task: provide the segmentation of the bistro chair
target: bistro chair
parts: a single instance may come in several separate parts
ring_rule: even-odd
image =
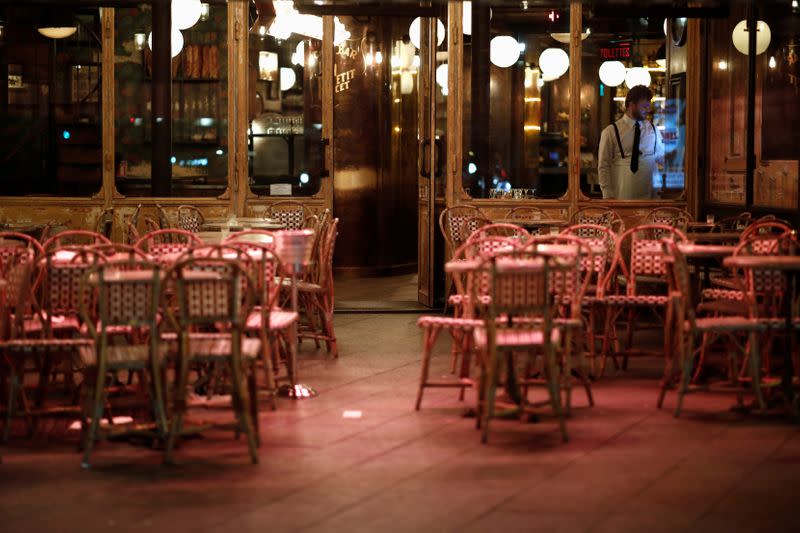
[[[479,268],[488,275],[490,286],[490,302],[483,326],[475,329],[473,335],[476,349],[480,356],[482,370],[477,407],[477,422],[482,432],[480,440],[484,443],[488,442],[489,425],[495,411],[495,395],[501,367],[501,352],[512,360],[514,356],[523,353],[527,354],[527,366],[533,366],[536,351],[543,353],[545,379],[549,394],[549,404],[558,420],[563,441],[568,439],[560,395],[561,381],[555,352],[560,339],[560,332],[552,320],[553,293],[550,289],[550,273],[562,269],[558,260],[527,251],[499,255],[482,261]],[[521,417],[525,416],[530,410],[527,394],[523,394],[519,408]],[[507,385],[515,386],[516,382],[509,372],[506,378]]]
[[[586,241],[595,250],[600,249],[603,253],[593,253],[594,260],[590,265],[584,260],[581,264],[581,269],[590,279],[586,292],[581,301],[587,315],[586,320],[588,355],[591,362],[591,374],[595,376],[596,368],[596,343],[598,338],[602,340],[607,332],[605,331],[597,332],[598,315],[606,311],[605,304],[605,276],[612,264],[618,239],[618,235],[611,227],[591,224],[577,224],[562,230],[561,235],[578,237]]]
[[[633,337],[637,315],[643,310],[650,310],[662,319],[668,321],[672,318],[671,313],[664,313],[669,302],[669,298],[666,292],[667,282],[663,251],[661,240],[666,239],[682,242],[687,240],[683,232],[671,226],[652,224],[633,227],[621,235],[617,243],[613,262],[604,282],[605,289],[604,303],[606,310],[603,345],[599,375],[604,373],[612,339],[617,341],[616,324],[619,316],[627,310],[627,348],[623,355],[622,370],[627,369],[627,364],[633,342]],[[670,348],[670,324],[666,322],[664,344],[666,353]],[[616,348],[612,356],[615,367],[619,367],[616,358]]]
[[[138,225],[140,213],[143,204],[139,204],[135,209],[133,213],[126,223],[126,230],[127,244],[133,245],[139,240],[140,236],[138,229]]]
[[[481,219],[485,218],[479,209],[468,205],[456,205],[444,209],[439,216],[439,227],[447,246],[447,257],[452,259],[456,257],[455,253],[466,241],[471,234],[476,230],[478,224],[477,219]],[[446,298],[448,298],[454,293],[455,289],[453,277],[448,274],[446,284]],[[447,310],[447,303],[445,306],[445,313]]]
[[[247,319],[245,327],[246,331],[258,333],[262,346],[261,355],[265,373],[266,388],[271,400],[273,410],[276,406],[277,389],[276,384],[276,373],[281,361],[281,354],[288,352],[288,348],[282,350],[282,342],[284,347],[291,340],[287,337],[298,320],[298,313],[280,308],[279,304],[280,292],[284,279],[279,259],[275,253],[271,244],[266,244],[243,242],[234,242],[227,245],[239,249],[250,257],[255,267],[256,303]],[[285,357],[287,368],[287,376],[291,377],[295,375],[296,369],[288,367],[292,362],[291,357]]]
[[[69,246],[77,246],[105,244],[111,244],[111,241],[103,235],[93,231],[85,230],[68,230],[59,233],[51,237],[43,243],[42,247],[44,248],[45,252],[49,252],[57,248],[61,248]]]
[[[595,257],[593,244],[576,236],[565,235],[533,237],[522,249],[557,259],[560,268],[550,273],[549,285],[554,296],[553,323],[560,331],[561,335],[559,363],[562,371],[562,388],[565,394],[564,406],[566,414],[570,414],[572,395],[572,379],[575,378],[585,389],[589,406],[594,405],[591,383],[585,371],[583,343],[584,335],[583,305],[591,282],[596,282],[598,272],[602,267],[603,253]],[[573,353],[577,353],[578,365],[573,365]],[[523,395],[527,393],[527,383],[523,388]]]
[[[60,249],[47,253],[39,260],[38,269],[42,271],[41,300],[37,301],[29,288],[32,279],[37,276],[19,271],[13,284],[15,288],[8,294],[15,294],[13,312],[16,316],[9,337],[0,347],[5,354],[9,373],[6,418],[3,439],[8,439],[12,419],[17,413],[17,398],[30,435],[35,429],[36,425],[34,416],[69,413],[72,406],[57,406],[45,408],[46,392],[55,384],[50,381],[59,374],[64,377],[63,384],[68,391],[77,391],[72,375],[80,369],[80,351],[91,344],[91,340],[79,335],[83,325],[79,317],[81,308],[92,308],[92,295],[82,291],[83,279],[92,268],[102,263],[103,259],[99,254],[85,249]],[[33,400],[28,397],[23,382],[24,371],[32,362],[40,373]],[[20,320],[27,309],[32,309],[33,315],[31,319]]]
[[[570,224],[574,226],[577,225],[591,225],[607,227],[617,234],[621,234],[625,229],[625,223],[619,213],[612,209],[592,207],[584,207],[574,212],[570,218]]]
[[[754,236],[763,236],[770,235],[774,237],[778,237],[790,234],[793,230],[790,224],[783,221],[773,220],[760,220],[753,223],[745,228],[740,239],[742,241]]]
[[[182,253],[194,247],[204,246],[203,242],[198,236],[191,232],[178,229],[164,229],[151,232],[144,235],[136,242],[135,247],[139,249],[157,261],[165,261],[169,262],[170,259],[175,259],[177,255]]]
[[[156,208],[158,220],[159,228],[162,229],[169,229],[174,228],[170,221],[169,217],[166,211],[160,204],[156,204]]]
[[[114,215],[114,208],[107,208],[102,211],[95,223],[95,227],[94,231],[104,236],[108,239],[112,238]]]
[[[84,290],[94,292],[97,308],[87,309],[88,298],[83,299],[81,313],[92,344],[80,347],[81,361],[84,366],[87,399],[82,418],[83,468],[89,468],[95,442],[98,438],[129,433],[142,433],[149,430],[148,424],[136,423],[111,426],[102,430],[100,422],[106,414],[109,377],[121,371],[136,372],[139,376],[139,394],[149,394],[155,428],[154,434],[162,439],[166,437],[167,425],[162,378],[168,345],[159,338],[159,299],[163,274],[158,265],[141,259],[132,253],[130,261],[102,265],[90,271],[84,279]],[[118,334],[121,328],[130,333],[122,337]]]
[[[338,219],[333,219],[319,239],[319,243],[315,250],[309,275],[306,279],[297,282],[299,306],[305,310],[308,328],[301,327],[299,332],[300,338],[309,338],[326,343],[327,353],[335,358],[339,356],[336,336],[334,330],[334,285],[332,264],[335,244],[338,234]]]
[[[659,225],[668,226],[676,229],[683,233],[687,231],[690,223],[693,221],[692,215],[684,209],[673,207],[660,207],[652,210],[645,216],[644,225],[656,226]],[[660,230],[652,229],[656,233],[656,237],[660,237]],[[668,237],[669,233],[662,234]]]
[[[249,338],[244,335],[246,320],[251,311],[255,296],[254,282],[241,262],[222,258],[188,257],[175,264],[167,274],[167,280],[174,285],[177,304],[175,308],[167,308],[167,318],[177,335],[178,354],[172,416],[165,451],[165,462],[172,463],[174,459],[174,448],[178,438],[188,433],[196,433],[200,429],[183,427],[188,405],[186,399],[190,364],[206,364],[225,365],[229,372],[235,423],[214,425],[235,430],[237,437],[240,432],[245,434],[252,464],[258,463],[258,407],[254,364],[262,350],[259,338]],[[162,303],[166,293],[162,290]]]
[[[104,257],[106,263],[111,262],[120,263],[120,269],[127,263],[138,261],[149,261],[149,256],[140,249],[135,246],[117,243],[110,244],[101,244],[88,247],[89,250],[96,252]]]
[[[204,223],[205,219],[200,210],[192,206],[186,205],[182,205],[177,208],[178,223],[177,228],[194,233],[198,233],[201,227]]]
[[[32,251],[32,260],[35,261],[44,256],[44,249],[38,240],[26,234],[15,232],[4,231],[0,233],[0,266],[7,255],[16,255],[19,248],[28,249]]]
[[[143,220],[144,220],[146,233],[151,233],[155,231],[158,231],[162,229],[169,229],[167,228],[163,228],[159,222],[158,219],[150,215],[144,215]]]
[[[314,214],[302,203],[295,201],[281,201],[270,205],[265,214],[267,218],[276,220],[284,225],[284,229],[291,230],[295,230],[303,228],[307,218]]]
[[[677,360],[679,375],[675,413],[676,417],[680,416],[684,398],[687,393],[708,390],[709,386],[693,385],[705,363],[703,348],[713,338],[722,337],[727,340],[728,349],[723,352],[727,355],[729,372],[726,390],[737,392],[741,401],[742,386],[751,385],[760,409],[764,410],[765,404],[762,389],[769,384],[762,379],[762,351],[759,345],[759,339],[769,329],[769,321],[759,320],[757,289],[764,289],[754,271],[736,279],[746,295],[747,307],[745,315],[697,318],[693,309],[688,264],[674,241],[665,241],[665,264],[669,272],[671,309],[674,314],[675,340],[676,355],[671,349],[666,352],[666,363],[657,404],[658,408],[662,407],[666,391],[673,386],[673,366]],[[698,345],[697,338],[702,336],[702,342]],[[744,361],[740,360],[739,354],[744,354]]]

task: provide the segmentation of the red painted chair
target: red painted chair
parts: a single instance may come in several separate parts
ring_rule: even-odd
[[[18,288],[20,296],[16,312],[21,313],[26,309],[33,308],[33,317],[24,321],[16,320],[17,329],[11,332],[10,339],[2,344],[10,370],[8,405],[4,438],[8,436],[12,417],[17,415],[16,401],[20,398],[20,403],[30,434],[35,430],[34,412],[43,415],[53,412],[49,405],[45,408],[47,392],[55,385],[53,378],[63,376],[62,385],[73,392],[77,390],[73,378],[74,371],[80,371],[79,356],[81,349],[91,345],[91,341],[80,335],[82,328],[79,310],[93,308],[93,293],[83,290],[83,280],[92,268],[103,262],[103,256],[85,248],[63,248],[47,253],[39,262],[39,268],[42,272],[41,301],[36,301],[29,290],[24,289],[24,278]],[[28,398],[21,380],[28,363],[34,363],[39,372],[39,378],[34,399]],[[80,412],[76,405],[56,406],[55,412],[63,414],[71,407]]]
[[[184,230],[174,229],[163,229],[149,232],[143,236],[136,242],[135,247],[139,249],[158,262],[174,260],[176,254],[180,254],[194,247],[199,247],[204,246],[203,241],[193,233]]]
[[[617,339],[616,324],[619,316],[627,310],[627,349],[623,354],[622,368],[626,369],[633,342],[634,326],[637,315],[644,310],[649,310],[660,316],[659,321],[672,319],[672,315],[667,310],[668,303],[666,270],[664,264],[664,256],[661,240],[687,241],[685,235],[679,230],[671,226],[652,224],[631,228],[621,235],[617,243],[614,260],[604,282],[604,302],[607,310],[605,319],[603,347],[599,375],[603,375],[611,346],[612,339]],[[670,336],[665,334],[665,353],[669,350]],[[616,348],[611,356],[616,368],[620,366],[616,361]],[[667,321],[665,332],[670,332],[670,326]]]

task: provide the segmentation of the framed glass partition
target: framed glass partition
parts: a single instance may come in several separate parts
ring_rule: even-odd
[[[102,183],[101,68],[101,34],[100,11],[97,7],[65,7],[41,3],[33,5],[3,2],[0,6],[3,27],[0,36],[0,142],[0,196],[88,196],[99,192]]]
[[[170,155],[172,196],[199,197],[217,196],[224,192],[228,183],[228,8],[226,2],[211,2],[190,27],[172,32],[171,95],[172,137]],[[152,86],[154,82],[152,42],[153,10],[147,3],[134,7],[120,7],[115,10],[115,44],[114,65],[116,101],[115,110],[115,185],[120,193],[130,196],[150,196],[152,189],[153,134],[152,129]]]
[[[260,196],[293,196],[306,197],[315,195],[320,192],[322,178],[328,175],[325,165],[325,144],[322,125],[322,91],[323,87],[322,62],[323,17],[299,14],[289,1],[274,2],[275,18],[270,20],[262,4],[263,13],[258,13],[250,28],[248,55],[248,125],[247,136],[249,184],[251,191]],[[339,41],[343,38],[344,28],[336,18]],[[347,85],[346,76],[342,75],[336,84]],[[336,34],[327,38],[336,38]]]
[[[471,198],[556,199],[564,197],[568,189],[569,119],[569,3],[554,1],[530,5],[488,7],[484,4],[466,2],[462,21],[464,34],[463,59],[463,130],[462,187]]]
[[[670,69],[668,54],[670,50],[683,47],[685,42],[678,39],[671,43],[666,34],[671,30],[668,21],[657,17],[625,17],[624,11],[617,13],[607,9],[597,12],[585,8],[582,31],[580,189],[584,198],[594,199],[673,200],[682,196],[685,186],[684,152],[686,141],[685,113],[686,101],[686,82],[685,67]],[[626,98],[632,88],[641,85],[647,87],[652,95],[649,105],[626,114]],[[629,171],[634,132],[636,120],[640,124],[641,138],[645,141],[640,147],[641,166],[637,172]],[[627,192],[621,195],[613,193],[623,189]],[[605,194],[600,188],[604,182]],[[635,189],[636,194],[626,194]]]

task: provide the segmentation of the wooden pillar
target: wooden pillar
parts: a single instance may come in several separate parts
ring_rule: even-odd
[[[748,209],[752,206],[754,197],[754,170],[756,165],[755,146],[755,116],[756,94],[756,70],[757,16],[756,4],[754,0],[749,0],[747,8],[748,52],[747,64],[748,68],[747,81],[746,149],[746,208]]]
[[[571,213],[577,209],[577,202],[580,192],[581,154],[581,101],[580,97],[582,57],[582,0],[571,0],[570,7],[570,41],[569,54],[570,58],[569,81],[570,88],[569,115],[569,144],[568,149],[569,159],[568,174],[569,192],[568,196],[571,204]]]
[[[470,143],[470,149],[475,153],[475,157],[478,167],[478,172],[485,175],[491,171],[492,162],[489,152],[488,136],[490,125],[489,117],[490,87],[490,62],[489,58],[490,38],[490,8],[486,5],[479,5],[475,3],[472,8],[471,60]]]
[[[152,129],[152,179],[151,184],[153,197],[171,197],[171,175],[172,117],[171,94],[172,85],[171,54],[171,2],[167,0],[153,0],[152,7],[153,46],[152,89],[152,109],[151,113]]]

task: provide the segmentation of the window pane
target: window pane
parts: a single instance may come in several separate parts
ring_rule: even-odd
[[[228,164],[227,69],[227,6],[223,3],[210,3],[208,13],[188,29],[180,31],[184,44],[172,61],[172,196],[218,196],[227,186]],[[116,142],[116,185],[121,193],[134,196],[151,195],[151,171],[152,149],[151,114],[152,54],[148,42],[152,25],[152,11],[150,6],[143,4],[134,8],[119,8],[115,10]]]
[[[684,189],[685,107],[685,41],[671,44],[665,35],[665,20],[660,18],[618,18],[609,13],[611,8],[607,5],[601,16],[592,16],[592,11],[585,11],[583,23],[581,105],[581,191],[586,197],[638,200],[678,198]],[[626,99],[631,88],[642,84],[650,90],[651,99],[636,98],[642,104],[631,109],[626,118]],[[632,167],[632,154],[635,144],[635,126],[638,121],[640,130],[639,153]],[[674,60],[669,65],[668,57]]]
[[[311,196],[319,191],[321,174],[324,168],[324,147],[322,143],[321,64],[321,40],[294,33],[287,38],[279,39],[267,32],[258,22],[252,29],[250,37],[248,92],[249,117],[248,140],[251,190],[260,195]],[[269,33],[282,30],[283,21],[280,15],[269,28]],[[319,24],[317,29],[321,30],[322,18],[312,17]]]
[[[6,4],[0,64],[0,115],[0,195],[50,195],[87,196],[99,191],[102,181],[101,109],[100,94],[101,23],[98,8],[64,8],[48,5],[24,5]],[[48,37],[36,30],[45,31],[50,23],[45,15],[58,16],[61,24],[76,31],[67,36]]]
[[[760,142],[761,150],[756,150],[757,158],[754,179],[754,204],[761,206],[793,209],[798,207],[798,161],[800,157],[800,10],[787,4],[775,4],[763,3],[759,17],[766,26],[758,32],[757,46],[766,39],[762,36],[769,27],[771,38],[765,51],[757,56],[757,80],[761,81],[760,87],[762,112],[760,125],[756,119],[756,145]]]
[[[569,11],[567,2],[553,2],[543,7],[495,7],[490,11],[487,6],[472,3],[471,14],[465,13],[465,28],[471,28],[471,35],[464,35],[464,111],[463,184],[465,191],[475,198],[505,197],[520,198],[559,198],[566,193],[568,185],[569,58],[568,53]],[[544,52],[545,65],[540,65],[540,56]],[[480,42],[480,34],[489,36]]]

